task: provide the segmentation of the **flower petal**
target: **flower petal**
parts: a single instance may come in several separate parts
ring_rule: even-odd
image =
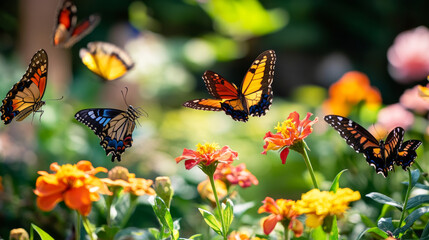
[[[289,153],[289,148],[284,148],[280,153],[280,157],[282,161],[282,164],[285,164],[286,162],[287,157]]]
[[[264,234],[268,235],[272,232],[279,220],[276,215],[272,215],[274,214],[271,215],[267,217],[263,220],[263,226]]]
[[[53,209],[57,204],[63,200],[62,194],[53,194],[51,195],[42,197],[38,197],[37,200],[37,204],[38,208],[44,211],[49,211]]]

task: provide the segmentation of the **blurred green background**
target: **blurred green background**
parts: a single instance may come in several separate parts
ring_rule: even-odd
[[[64,238],[70,232],[73,215],[62,203],[53,212],[42,212],[36,208],[34,190],[38,170],[48,170],[51,163],[74,163],[84,159],[109,169],[117,165],[127,167],[139,177],[154,179],[157,175],[171,176],[176,193],[172,207],[173,218],[182,218],[182,237],[197,233],[202,222],[195,204],[201,203],[195,186],[206,177],[198,170],[185,171],[183,164],[176,165],[174,158],[182,154],[183,148],[195,149],[196,143],[217,142],[239,152],[239,159],[259,180],[259,185],[246,189],[238,189],[242,201],[255,201],[255,206],[237,222],[258,227],[257,208],[265,197],[296,199],[312,187],[304,162],[298,154],[292,152],[283,166],[277,153],[269,152],[267,156],[261,155],[264,134],[286,118],[290,112],[297,111],[303,118],[308,111],[320,118],[307,142],[311,149],[309,153],[322,186],[326,188],[340,170],[349,169],[342,179],[341,186],[359,190],[363,196],[374,190],[395,197],[405,189],[398,183],[406,178],[406,174],[399,169],[387,179],[375,174],[361,155],[355,154],[335,132],[327,129],[320,106],[327,97],[327,88],[347,71],[356,70],[366,73],[374,86],[380,89],[384,104],[396,103],[404,90],[412,86],[398,84],[388,75],[386,51],[399,33],[422,25],[429,26],[428,0],[402,1],[347,1],[335,0],[321,1],[299,0],[159,0],[155,1],[107,0],[76,0],[79,20],[96,12],[101,15],[101,22],[93,31],[70,49],[55,48],[51,45],[56,12],[59,2],[55,0],[0,1],[0,96],[4,96],[23,75],[31,57],[38,49],[44,48],[49,55],[48,82],[43,115],[39,121],[39,113],[23,121],[0,127],[0,174],[3,178],[4,191],[0,195],[0,236],[6,238],[10,229],[20,227],[28,228],[32,221],[56,238]],[[273,85],[274,101],[268,114],[260,118],[251,118],[248,123],[236,122],[222,112],[205,112],[182,107],[182,103],[190,99],[210,97],[200,76],[207,70],[213,70],[238,86],[251,63],[263,50],[276,50],[277,60]],[[126,99],[128,103],[144,109],[149,116],[140,118],[133,135],[133,147],[126,150],[120,163],[112,163],[99,145],[99,140],[91,130],[72,118],[79,109],[94,107],[126,108],[121,92],[126,86],[130,89]],[[107,41],[124,48],[137,64],[126,76],[116,81],[104,82],[85,67],[79,57],[79,50],[91,41]],[[141,204],[128,225],[143,228],[157,225],[150,206]],[[407,137],[422,138],[426,122],[425,114],[417,116],[416,125]],[[355,208],[375,219],[379,210],[364,198]],[[374,115],[355,120],[367,126],[374,122]],[[346,229],[352,235],[357,225]],[[103,219],[94,215],[92,219]]]

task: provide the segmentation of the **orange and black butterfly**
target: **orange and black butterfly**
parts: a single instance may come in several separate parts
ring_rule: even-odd
[[[128,54],[128,53],[116,46],[110,43],[104,42],[91,42],[87,44],[87,48],[80,49],[80,56],[83,63],[93,72],[98,75],[105,80],[109,81],[117,79],[121,77],[129,71],[134,66],[134,62]]]
[[[47,82],[48,58],[46,51],[41,49],[32,58],[26,72],[18,83],[15,84],[3,100],[0,108],[1,114],[1,118],[4,122],[4,124],[9,124],[14,118],[18,121],[22,121],[24,119],[30,114],[39,110],[45,103],[45,102],[41,100],[44,94]]]
[[[276,59],[276,53],[272,50],[267,50],[260,54],[254,61],[247,72],[239,88],[234,84],[229,82],[224,78],[218,74],[211,71],[206,71],[202,76],[208,91],[215,99],[198,99],[185,102],[183,106],[199,110],[218,111],[224,110],[226,114],[231,116],[234,120],[246,122],[249,116],[260,116],[264,115],[271,105],[273,95],[271,85],[273,81],[274,71]]]
[[[422,142],[418,140],[410,140],[403,142],[403,138],[405,132],[403,128],[399,127],[394,128],[388,135],[385,141],[381,140],[379,141],[370,133],[364,128],[355,122],[347,118],[336,115],[327,115],[323,119],[334,128],[346,140],[347,144],[353,148],[357,153],[363,153],[369,165],[373,166],[377,173],[381,173],[384,177],[388,177],[388,171],[393,170],[395,164],[402,167],[405,171],[412,164],[417,156],[416,149],[420,146]]]
[[[77,24],[77,8],[72,0],[65,0],[61,2],[57,15],[54,31],[53,42],[54,46],[69,48],[78,41],[91,32],[100,21],[100,17],[97,15],[90,15],[89,17]]]

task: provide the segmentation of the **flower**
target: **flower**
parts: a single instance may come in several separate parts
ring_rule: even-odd
[[[313,189],[306,193],[302,195],[301,199],[296,202],[294,210],[296,210],[298,214],[307,214],[306,225],[311,228],[316,228],[322,224],[325,218],[336,215],[337,217],[341,217],[349,207],[348,206],[350,202],[359,200],[361,197],[359,191],[354,191],[348,188],[339,188],[336,193],[332,192],[325,191],[321,191],[318,189]]]
[[[327,114],[336,114],[342,116],[348,116],[352,109],[352,107],[357,105],[363,101],[368,107],[373,108],[378,108],[381,104],[382,101],[380,92],[375,88],[370,85],[370,81],[366,74],[356,71],[351,71],[344,74],[336,83],[332,84],[329,90],[329,99],[323,103],[323,111]]]
[[[401,33],[395,38],[393,45],[388,49],[387,56],[389,63],[389,73],[395,80],[401,83],[408,83],[414,81],[420,81],[429,74],[429,29],[423,26],[418,27]]]
[[[175,159],[177,164],[178,163],[183,160],[185,160],[185,168],[188,170],[192,168],[197,165],[204,166],[208,166],[214,163],[232,163],[234,159],[238,159],[238,153],[234,151],[227,146],[225,146],[220,149],[218,144],[214,143],[206,143],[203,145],[199,143],[196,145],[197,149],[196,151],[188,149],[184,149],[183,154]]]
[[[298,237],[302,235],[304,229],[303,225],[297,218],[300,214],[294,210],[295,201],[291,200],[283,199],[278,199],[274,201],[274,199],[267,196],[263,202],[265,204],[258,209],[258,213],[265,213],[263,212],[271,213],[271,215],[263,219],[263,229],[265,234],[268,235],[272,232],[277,223],[280,222],[286,227],[294,232],[295,236]]]
[[[282,149],[280,155],[283,164],[285,164],[289,152],[289,148],[294,146],[295,144],[300,143],[313,131],[312,125],[318,121],[317,117],[312,121],[309,120],[311,113],[307,113],[307,115],[305,119],[301,121],[299,119],[299,113],[295,112],[290,113],[287,119],[283,123],[278,123],[276,127],[277,132],[278,133],[274,134],[268,131],[264,137],[265,145],[263,146],[264,150],[261,154],[266,154],[270,150],[275,150]]]
[[[424,87],[417,85],[410,89],[405,90],[403,94],[402,94],[400,98],[400,102],[403,106],[416,112],[420,114],[422,114],[427,113],[429,109],[429,105],[427,101],[421,97],[418,95],[420,95],[419,91],[424,93],[424,89],[420,89]]]
[[[108,173],[108,178],[101,179],[105,184],[111,188],[123,188],[124,192],[128,192],[135,196],[139,196],[147,194],[150,195],[155,195],[155,192],[153,188],[151,188],[153,181],[142,178],[136,178],[134,173],[129,173],[128,169],[120,166],[113,167]]]
[[[423,86],[418,85],[418,92],[419,96],[425,100],[425,101],[429,101],[429,85],[428,83],[425,87]]]
[[[262,238],[256,237],[250,237],[248,233],[236,231],[232,231],[228,236],[228,240],[262,240]]]
[[[214,175],[214,179],[218,179],[228,184],[229,185],[238,185],[243,188],[245,188],[249,187],[253,184],[254,185],[258,185],[258,181],[256,177],[247,169],[245,163],[242,163],[236,166],[232,166],[231,164],[220,163],[217,168]]]
[[[202,199],[206,199],[211,201],[212,203],[216,203],[216,200],[209,179],[207,179],[202,182],[198,184],[197,189]],[[214,181],[217,194],[219,199],[223,199],[227,196],[228,192],[226,184],[222,181],[218,179]]]
[[[398,126],[403,128],[406,130],[412,126],[414,122],[414,115],[403,107],[402,105],[397,103],[398,104],[393,104],[385,107],[379,111],[378,116],[377,123],[374,129],[375,133],[382,136],[387,134],[390,130]]]
[[[171,201],[171,200],[174,194],[174,190],[171,184],[171,181],[169,177],[167,176],[160,176],[155,179],[155,189],[156,195],[160,197],[169,208]]]
[[[37,201],[37,206],[44,211],[51,211],[59,202],[64,201],[69,208],[76,210],[82,215],[87,216],[91,210],[92,202],[100,200],[99,194],[105,194],[110,195],[111,193],[103,182],[94,175],[99,172],[107,172],[107,169],[100,167],[94,168],[90,161],[79,161],[76,165],[67,164],[60,166],[55,162],[50,165],[50,169],[57,173],[51,174],[44,171],[38,171],[41,176],[37,177],[36,186],[34,193],[38,196]]]
[[[17,229],[12,229],[10,232],[9,240],[28,240],[30,239],[28,234],[26,230],[22,228],[15,228]]]

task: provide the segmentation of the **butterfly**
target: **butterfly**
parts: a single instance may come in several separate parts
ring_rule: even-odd
[[[46,51],[42,49],[35,53],[25,73],[19,82],[15,84],[2,101],[2,105],[0,108],[1,114],[1,118],[4,122],[4,124],[9,124],[14,118],[18,121],[22,121],[24,119],[30,114],[39,110],[45,103],[45,102],[41,100],[44,94],[47,82],[48,62],[48,57]]]
[[[355,122],[347,118],[336,115],[327,115],[323,119],[336,130],[356,152],[363,153],[369,165],[373,166],[377,173],[381,173],[384,177],[388,177],[388,171],[394,170],[394,164],[401,166],[405,170],[412,164],[417,156],[416,149],[420,146],[422,142],[417,140],[410,140],[403,142],[403,139],[405,131],[403,128],[399,127],[394,128],[388,135],[385,141],[381,140],[379,141],[370,133],[364,128]]]
[[[185,102],[182,106],[200,110],[219,111],[223,110],[226,114],[231,116],[234,120],[246,122],[249,116],[260,116],[264,115],[271,105],[273,95],[271,85],[273,81],[274,71],[276,59],[276,53],[272,50],[267,50],[260,54],[254,61],[247,72],[239,88],[234,84],[229,82],[224,78],[218,74],[211,71],[206,71],[202,76],[208,91],[215,99],[198,99]]]
[[[68,48],[75,44],[78,41],[88,34],[99,24],[100,18],[98,15],[90,15],[89,17],[77,24],[77,8],[72,0],[65,0],[61,2],[57,15],[53,38],[53,45],[56,46]]]
[[[80,56],[83,63],[93,72],[101,77],[105,80],[113,80],[117,79],[121,77],[126,73],[134,66],[134,62],[126,52],[118,47],[112,44],[104,42],[91,42],[87,44],[87,49],[84,48],[80,49]]]
[[[75,119],[89,127],[101,139],[100,144],[106,152],[106,155],[112,154],[112,162],[116,160],[121,161],[121,155],[125,150],[127,148],[131,147],[133,142],[132,135],[135,125],[136,120],[143,114],[137,109],[130,105],[129,104],[127,111],[117,110],[119,109],[101,108],[96,108],[80,110],[75,115]]]

